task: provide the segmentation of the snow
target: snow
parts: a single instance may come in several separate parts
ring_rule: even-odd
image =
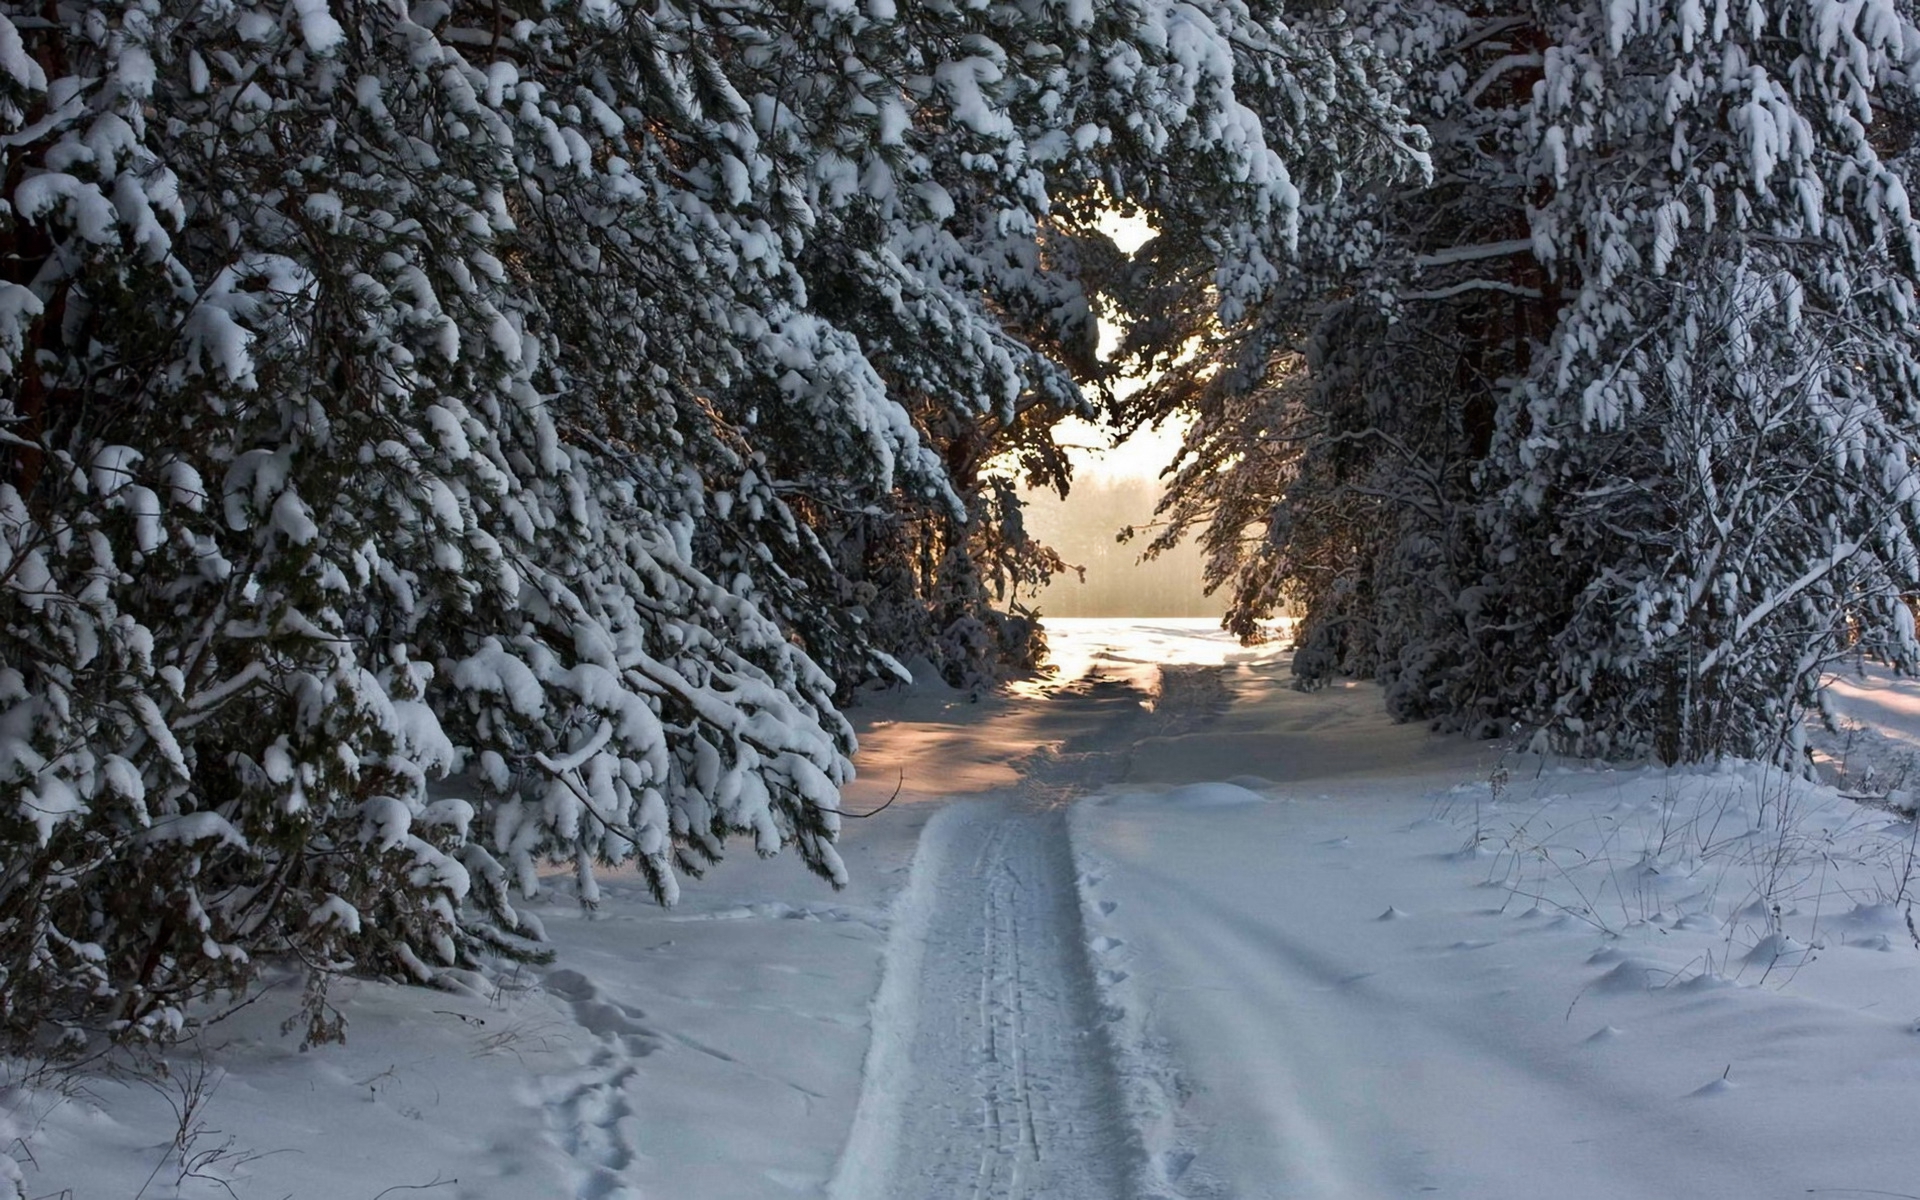
[[[18,29],[9,18],[0,15],[0,71],[4,71],[16,85],[29,90],[44,88],[46,83],[44,72],[26,51]]]
[[[139,836],[142,842],[148,844],[178,843],[191,844],[206,841],[213,841],[242,848],[246,847],[245,839],[226,819],[216,812],[204,811],[183,814],[155,821]]]
[[[1723,774],[1675,780],[1656,772],[1550,769],[1491,798],[1489,785],[1326,776],[1275,791],[1268,805],[1210,811],[1203,822],[1144,793],[1075,812],[1090,931],[1103,944],[1137,1123],[1162,1131],[1150,1145],[1149,1174],[1181,1195],[1390,1196],[1422,1192],[1489,1197],[1745,1196],[1795,1194],[1825,1186],[1898,1189],[1911,1170],[1898,1111],[1920,1074],[1913,1052],[1913,945],[1850,935],[1847,898],[1894,886],[1861,849],[1853,879],[1802,877],[1809,857],[1796,858],[1781,915],[1801,938],[1769,933],[1768,838],[1694,858],[1697,848],[1653,851],[1670,811],[1703,833],[1724,798],[1767,784]]]
[[[1913,809],[1913,795],[1920,791],[1920,778],[1915,778],[1915,765],[1920,759],[1920,681],[1899,678],[1882,665],[1861,662],[1827,677],[1824,696],[1835,717],[1835,729],[1815,732],[1812,738],[1815,756],[1828,776],[1847,792],[1885,799],[1896,808]]]
[[[515,903],[551,937],[551,965],[441,974],[434,990],[341,980],[327,998],[349,1020],[348,1043],[302,1053],[278,1026],[295,1012],[303,981],[293,974],[174,1054],[170,1077],[148,1083],[91,1076],[65,1089],[11,1072],[1,1121],[28,1194],[153,1196],[370,1196],[401,1184],[471,1198],[554,1196],[725,1198],[1167,1197],[1726,1197],[1911,1191],[1911,1099],[1920,1083],[1920,954],[1910,927],[1914,826],[1899,813],[1750,764],[1679,771],[1542,758],[1388,722],[1372,685],[1292,691],[1284,642],[1242,649],[1202,622],[1049,622],[1062,670],[997,699],[921,682],[862,694],[860,778],[843,790],[844,834],[849,887],[832,893],[794,857],[731,857],[661,910],[634,868],[597,873],[598,906],[578,905],[571,865],[546,868],[541,898]],[[1817,738],[1838,772],[1843,749],[1887,764],[1920,745],[1920,688],[1871,671],[1831,681],[1829,695],[1853,730]],[[333,897],[302,918],[322,927],[376,919]],[[397,803],[368,818],[389,839],[409,828]],[[173,1151],[179,1102],[198,1091],[183,1153]]]

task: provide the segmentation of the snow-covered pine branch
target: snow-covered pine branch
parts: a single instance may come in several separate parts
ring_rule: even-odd
[[[1368,0],[1345,7],[1373,50],[1408,65],[1408,101],[1431,135],[1431,182],[1346,192],[1302,207],[1299,276],[1158,393],[1160,408],[1197,407],[1191,470],[1174,476],[1173,513],[1232,512],[1214,578],[1235,583],[1232,627],[1249,631],[1284,598],[1303,619],[1296,668],[1309,685],[1343,670],[1380,677],[1395,712],[1486,733],[1521,723],[1562,749],[1684,758],[1794,753],[1796,718],[1833,660],[1861,650],[1910,666],[1919,515],[1910,474],[1920,428],[1920,345],[1913,328],[1920,247],[1908,194],[1920,35],[1902,3],[1771,0],[1731,9],[1690,0],[1576,0],[1514,14],[1505,6]],[[1224,415],[1262,394],[1285,408],[1262,422],[1303,431],[1287,454],[1233,452]],[[1302,348],[1311,385],[1276,388],[1277,345]]]
[[[1057,474],[1050,421],[1086,407],[1101,240],[1090,232],[1102,204],[1207,214],[1210,266],[1229,307],[1267,285],[1292,232],[1298,186],[1281,150],[1313,144],[1363,84],[1336,29],[1306,37],[1264,7],[1136,1],[1110,6],[617,3],[520,11],[459,0],[105,4],[72,0],[31,21],[0,12],[0,111],[8,205],[0,219],[0,1024],[9,1042],[176,1035],[208,989],[245,987],[265,955],[418,978],[489,953],[536,954],[537,925],[514,907],[548,861],[571,864],[590,903],[595,865],[635,861],[663,900],[737,834],[840,879],[833,842],[854,739],[834,700],[915,638],[968,643],[994,581],[1045,569],[987,464],[1008,447]],[[308,1037],[338,1036],[338,1015],[310,988]],[[891,588],[918,617],[892,628],[877,605]]]

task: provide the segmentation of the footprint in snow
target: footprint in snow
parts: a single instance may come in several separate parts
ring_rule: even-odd
[[[1196,1156],[1193,1152],[1182,1149],[1163,1152],[1161,1156],[1163,1170],[1168,1180],[1177,1180],[1186,1173]]]
[[[660,1038],[645,1022],[645,1010],[604,997],[599,988],[591,979],[576,970],[560,969],[549,973],[543,980],[544,990],[568,1001],[575,1020],[580,1026],[604,1041],[617,1044],[630,1057],[647,1057],[660,1047]]]
[[[548,1140],[574,1162],[575,1194],[581,1200],[641,1200],[640,1195],[623,1180],[626,1170],[639,1156],[640,1121],[627,1095],[640,1070],[634,1061],[659,1049],[660,1038],[643,1023],[644,1011],[606,996],[592,979],[576,970],[562,969],[549,972],[542,981],[545,991],[569,1004],[576,1022],[598,1039],[602,1046],[577,1070],[547,1081],[543,1110]]]
[[[545,991],[570,1000],[588,999],[597,994],[597,986],[581,972],[569,969],[560,969],[549,973],[542,981]]]

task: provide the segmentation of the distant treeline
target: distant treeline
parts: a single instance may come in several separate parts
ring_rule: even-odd
[[[1203,594],[1202,550],[1188,542],[1147,562],[1139,561],[1146,537],[1120,543],[1116,537],[1125,526],[1148,526],[1161,491],[1157,480],[1084,475],[1074,483],[1069,499],[1063,500],[1049,490],[1025,493],[1027,527],[1032,536],[1056,549],[1068,563],[1084,569],[1084,580],[1074,570],[1058,577],[1031,601],[1043,615],[1058,617],[1218,617],[1224,610],[1224,601]]]

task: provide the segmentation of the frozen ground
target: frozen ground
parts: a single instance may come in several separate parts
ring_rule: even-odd
[[[980,704],[937,688],[871,699],[850,811],[892,807],[848,828],[849,890],[836,895],[788,862],[729,861],[663,913],[632,879],[612,878],[592,915],[558,889],[540,910],[559,955],[553,965],[452,993],[343,983],[350,1043],[303,1054],[277,1031],[298,990],[294,980],[214,1027],[160,1079],[97,1074],[62,1087],[12,1071],[0,1108],[0,1147],[20,1163],[23,1195],[77,1200],[466,1198],[951,1200],[1316,1197],[1920,1196],[1914,1133],[1920,1074],[1920,956],[1908,909],[1919,876],[1912,821],[1879,805],[1920,736],[1920,689],[1869,674],[1835,686],[1854,731],[1825,743],[1862,803],[1755,768],[1683,773],[1544,762],[1386,722],[1370,687],[1291,693],[1283,651],[1232,647],[1200,622],[1057,622],[1060,679]]]

